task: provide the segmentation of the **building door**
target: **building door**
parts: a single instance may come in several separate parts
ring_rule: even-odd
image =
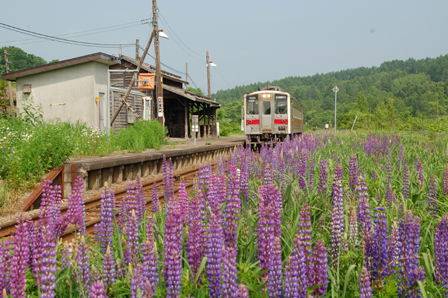
[[[105,93],[99,93],[99,100],[100,98],[99,105],[100,112],[99,115],[100,129],[101,131],[105,131],[105,121],[107,110],[107,106],[106,108],[104,97]]]

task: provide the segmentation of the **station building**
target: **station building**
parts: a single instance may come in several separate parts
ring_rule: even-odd
[[[158,114],[156,95],[156,90],[140,90],[135,83],[127,100],[129,105],[124,105],[112,125],[111,120],[122,101],[133,75],[138,75],[134,72],[138,66],[140,57],[133,58],[125,56],[117,57],[102,53],[95,53],[88,55],[4,74],[3,79],[16,82],[17,108],[22,108],[23,104],[22,99],[31,98],[36,105],[41,105],[44,119],[48,120],[58,118],[64,121],[72,122],[81,121],[94,128],[106,131],[121,129],[133,124],[136,120],[130,108],[136,111],[140,119],[148,120],[157,118]],[[154,86],[163,89],[163,107],[164,123],[171,138],[192,138],[192,127],[191,123],[192,115],[198,115],[199,121],[199,138],[217,136],[217,109],[222,106],[209,98],[187,91],[188,82],[176,75],[162,70],[162,86]],[[143,74],[153,74],[157,71],[154,66],[144,63],[138,73]]]

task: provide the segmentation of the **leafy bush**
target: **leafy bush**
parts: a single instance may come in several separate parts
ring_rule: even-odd
[[[231,121],[227,119],[223,119],[225,120],[220,121],[220,136],[228,136],[232,133],[242,132],[241,131],[241,126],[239,122],[231,122]]]
[[[137,152],[140,152],[146,149],[151,148],[159,149],[164,144],[164,140],[166,136],[166,133],[162,125],[155,119],[150,121],[136,121],[133,126],[129,126],[127,129],[123,129],[119,131],[116,135],[111,135],[111,143],[119,150],[129,150]]]

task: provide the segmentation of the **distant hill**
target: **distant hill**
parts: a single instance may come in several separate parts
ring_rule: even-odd
[[[437,99],[438,101],[439,116],[446,116],[448,109],[448,55],[439,57],[416,60],[411,58],[405,61],[397,60],[382,63],[380,67],[362,67],[335,72],[304,77],[288,77],[270,82],[261,82],[218,92],[212,96],[222,103],[225,109],[230,106],[235,110],[236,105],[241,106],[243,94],[255,91],[259,87],[267,85],[275,85],[290,93],[303,104],[305,112],[305,121],[312,125],[320,127],[334,119],[334,93],[332,89],[336,84],[339,88],[337,105],[338,117],[339,122],[345,114],[356,108],[357,99],[361,96],[365,98],[366,113],[373,114],[377,108],[384,108],[388,102],[393,103],[394,112],[397,117],[409,115],[415,117],[435,118],[437,114]]]

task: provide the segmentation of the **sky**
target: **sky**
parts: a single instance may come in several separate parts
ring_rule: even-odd
[[[371,1],[365,0],[332,1],[328,0],[238,0],[158,0],[159,18],[159,29],[163,29],[170,39],[159,39],[162,69],[185,77],[187,63],[191,86],[200,88],[207,95],[206,51],[210,52],[210,60],[218,66],[211,68],[211,93],[243,85],[280,79],[291,76],[307,76],[360,67],[380,66],[383,61],[414,59],[433,58],[448,54],[448,1],[382,0]],[[132,44],[139,38],[142,48],[146,45],[152,28],[150,24],[142,24],[141,20],[152,19],[152,0],[107,1],[103,0],[88,1],[84,0],[71,1],[51,0],[40,1],[26,0],[6,1],[1,1],[0,22],[9,25],[39,33],[78,41],[113,44]],[[85,47],[35,39],[26,35],[0,28],[0,46],[16,46],[31,54],[41,57],[48,61],[55,59],[64,60],[97,52],[118,55],[118,47]],[[135,46],[123,48],[123,55],[135,57]],[[145,62],[155,65],[154,59],[148,56]],[[154,45],[150,46],[149,53],[154,56]]]

